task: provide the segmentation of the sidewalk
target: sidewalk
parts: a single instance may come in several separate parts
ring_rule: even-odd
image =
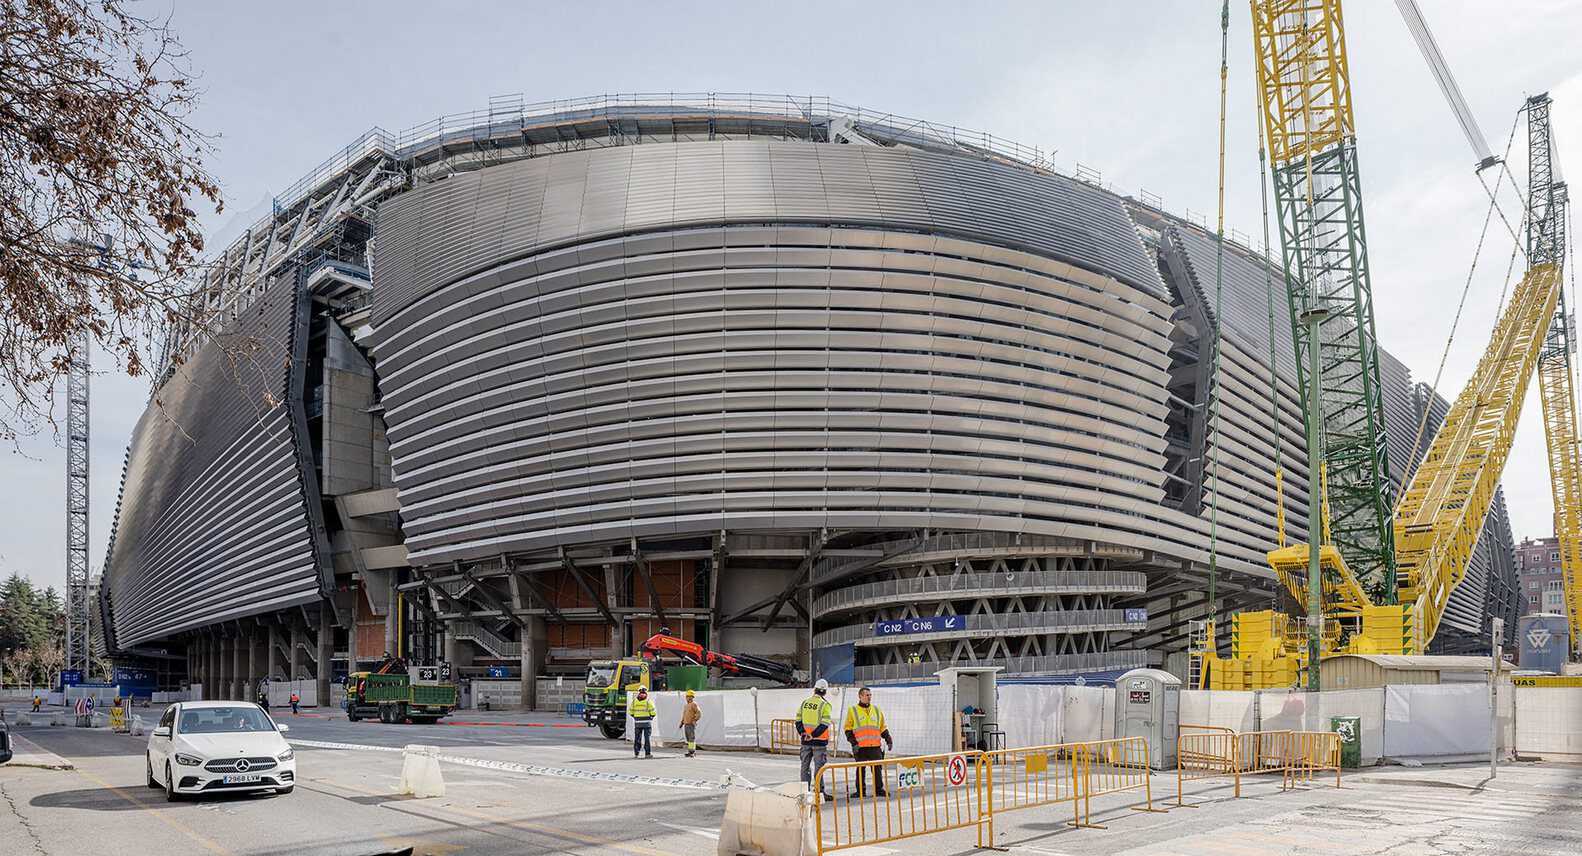
[[[11,736],[14,754],[12,760],[3,766],[19,766],[66,770],[75,769],[73,764],[64,758],[39,746],[23,737],[19,736],[16,731],[12,729]]]

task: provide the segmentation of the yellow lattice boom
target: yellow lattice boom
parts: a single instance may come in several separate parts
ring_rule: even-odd
[[[1564,596],[1570,628],[1570,644],[1574,648],[1582,638],[1582,456],[1577,427],[1577,405],[1569,354],[1560,358],[1541,360],[1538,371],[1555,514],[1555,530],[1561,555]]]
[[[1270,162],[1277,167],[1333,148],[1355,134],[1341,12],[1339,0],[1255,0],[1251,4],[1258,67],[1256,78],[1262,104]]]
[[[1433,638],[1451,592],[1464,575],[1514,439],[1518,418],[1559,294],[1559,272],[1553,264],[1530,267],[1498,321],[1494,333],[1470,381],[1456,399],[1398,505],[1394,524],[1401,602],[1412,605],[1412,650],[1420,654]]]

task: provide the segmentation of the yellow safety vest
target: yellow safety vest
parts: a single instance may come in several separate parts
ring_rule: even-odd
[[[652,721],[656,716],[657,711],[651,699],[639,698],[635,694],[630,698],[629,711],[636,724],[646,724]]]
[[[803,742],[815,745],[826,745],[832,720],[830,703],[822,697],[816,695],[802,702],[798,712],[798,724]]]
[[[853,733],[856,747],[878,747],[881,743],[881,735],[886,729],[883,714],[878,705],[872,703],[866,708],[859,705],[848,708],[844,730]]]

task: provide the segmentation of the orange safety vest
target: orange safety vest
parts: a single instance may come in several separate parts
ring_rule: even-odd
[[[844,730],[852,732],[855,739],[855,745],[860,748],[880,746],[882,733],[886,730],[883,714],[877,704],[871,704],[866,708],[858,704],[848,709]]]

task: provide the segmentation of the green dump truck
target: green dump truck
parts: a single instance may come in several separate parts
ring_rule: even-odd
[[[357,672],[348,676],[346,700],[342,703],[349,720],[355,722],[365,718],[378,718],[380,722],[431,724],[452,712],[459,702],[456,685],[436,682],[414,682],[409,674],[395,673]]]
[[[589,727],[598,727],[604,736],[611,739],[621,739],[625,732],[628,694],[634,692],[640,684],[654,691],[662,689],[663,679],[652,672],[649,660],[635,658],[615,661],[593,661],[590,665],[585,685],[583,719]]]

